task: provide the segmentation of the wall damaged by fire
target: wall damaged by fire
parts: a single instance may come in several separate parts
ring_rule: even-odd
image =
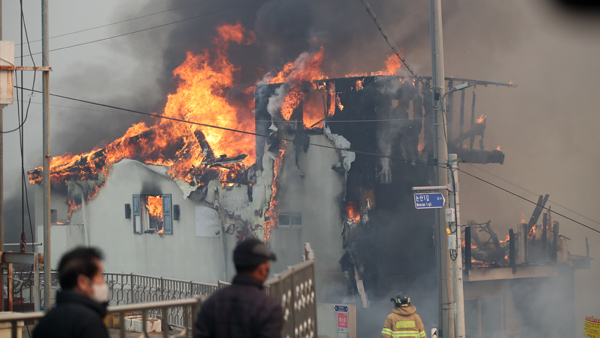
[[[256,87],[255,94],[256,132],[270,138],[257,138],[257,161],[264,157],[275,158],[285,149],[277,193],[279,220],[271,235],[270,244],[285,259],[279,265],[290,265],[296,258],[303,242],[310,242],[316,253],[320,300],[328,302],[347,302],[357,304],[362,317],[384,318],[390,306],[378,306],[381,301],[389,302],[389,296],[403,290],[410,290],[429,326],[436,318],[437,295],[431,293],[435,288],[435,253],[433,239],[434,214],[430,211],[416,211],[413,205],[411,187],[417,185],[432,185],[434,173],[432,167],[416,164],[431,159],[432,111],[424,108],[423,100],[428,100],[431,94],[412,83],[393,76],[366,76],[318,81],[302,85],[301,102],[294,104],[280,103],[282,110],[292,105],[293,111],[287,115],[270,108],[294,86],[271,84]],[[301,214],[302,225],[288,225],[288,215]],[[364,329],[369,331],[368,325],[380,326],[379,321],[365,321]],[[398,160],[370,155],[374,153],[402,159]]]

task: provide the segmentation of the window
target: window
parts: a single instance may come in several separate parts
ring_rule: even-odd
[[[133,195],[133,231],[137,234],[149,233],[168,234],[173,234],[172,219],[172,200],[170,194],[164,194],[160,195]]]
[[[58,220],[57,219],[58,214],[57,213],[57,209],[51,209],[51,224],[57,224]]]
[[[278,225],[281,227],[285,227],[298,226],[302,225],[302,217],[301,213],[280,213],[278,221]]]

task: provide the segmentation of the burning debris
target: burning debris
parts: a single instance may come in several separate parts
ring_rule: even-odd
[[[547,212],[543,213],[542,224],[537,224],[550,195],[539,196],[538,203],[529,221],[525,222],[524,216],[521,216],[521,221],[518,225],[517,231],[511,230],[505,240],[499,240],[497,234],[492,230],[491,221],[483,223],[468,222],[462,245],[464,252],[464,263],[467,269],[512,267],[514,272],[520,266],[536,264],[540,265],[562,263],[575,264],[584,264],[585,259],[579,256],[571,255],[567,250],[567,238],[560,234],[558,222],[552,220],[552,213],[549,206]],[[480,236],[483,232],[488,239],[482,240]]]

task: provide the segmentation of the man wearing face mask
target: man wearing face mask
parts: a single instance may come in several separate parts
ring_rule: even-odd
[[[103,278],[103,265],[101,261],[103,256],[99,249],[80,247],[65,254],[60,261],[58,270],[61,289],[56,293],[56,307],[47,313],[45,317],[41,319],[33,332],[33,338],[73,338],[77,337],[94,338],[108,338],[109,336],[102,319],[106,316],[106,311],[108,296],[108,288]]]
[[[263,242],[256,239],[249,239],[242,242],[234,249],[233,258],[237,274],[232,281],[232,285],[215,293],[203,304],[197,318],[195,329],[194,338],[248,338],[252,337],[271,338],[280,338],[283,325],[283,314],[282,309],[278,302],[265,294],[263,290],[263,285],[269,274],[271,260],[275,261],[276,257]]]

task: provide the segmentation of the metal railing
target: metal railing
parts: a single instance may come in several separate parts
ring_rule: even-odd
[[[109,287],[109,305],[120,305],[161,301],[190,298],[200,296],[210,296],[220,288],[229,283],[219,281],[219,284],[209,284],[158,277],[133,274],[115,273],[104,273],[104,278]],[[26,290],[25,296],[29,296],[29,302],[33,302],[35,295],[33,281],[30,277],[31,272],[14,272],[14,282],[26,281],[20,288]],[[55,298],[56,291],[59,287],[58,280],[58,272],[52,272],[51,281],[52,297],[51,306],[55,303]],[[44,309],[45,302],[43,293],[40,293],[41,301],[41,309]],[[40,286],[43,290],[43,272],[40,272]],[[19,289],[17,284],[14,289]],[[7,281],[8,277],[3,280]]]
[[[135,320],[141,323],[142,336],[148,337],[148,320],[159,320],[163,337],[184,337],[192,336],[197,312],[204,298],[230,283],[219,281],[218,285],[205,284],[153,277],[128,274],[105,273],[105,279],[109,283],[111,302],[117,306],[109,306],[108,314],[119,314],[112,317],[117,324],[112,326],[120,329],[120,338],[125,338],[127,328],[131,328],[131,323],[126,322]],[[317,337],[316,294],[315,265],[314,259],[310,259],[287,269],[265,283],[265,292],[279,302],[283,308],[284,322],[282,337]],[[45,315],[41,311],[32,313],[12,313],[0,317],[0,323],[11,323],[12,337],[17,338],[24,321],[36,321]],[[175,299],[179,297],[188,299]]]
[[[152,319],[161,319],[161,331],[163,337],[192,337],[196,314],[202,302],[201,298],[192,298],[187,299],[137,304],[114,306],[108,307],[107,311],[109,315],[117,314],[112,318],[118,318],[118,324],[114,325],[119,329],[119,338],[126,338],[126,328],[131,326],[127,321],[138,320],[141,324],[141,332],[143,336],[148,337],[148,328],[147,323]],[[11,338],[17,338],[21,337],[21,329],[26,321],[36,321],[40,319],[44,316],[44,312],[34,312],[32,313],[12,313],[0,316],[0,324],[7,323],[11,323]],[[170,316],[164,317],[161,315],[166,312],[179,314],[179,320],[171,321]]]
[[[219,289],[218,284],[209,284],[158,277],[131,274],[115,273],[104,273],[104,277],[109,287],[109,305],[119,305],[151,302],[172,300],[210,296]]]

